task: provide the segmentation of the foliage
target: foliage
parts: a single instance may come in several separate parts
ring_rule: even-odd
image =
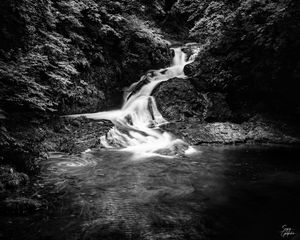
[[[129,81],[133,81],[148,67],[166,63],[167,55],[151,59],[145,64],[140,59],[150,52],[166,48],[166,44],[162,45],[159,39],[150,31],[146,31],[140,39],[141,51],[138,56],[141,69],[135,66],[135,71],[140,70],[129,78],[126,72],[128,68],[132,67],[132,46],[127,44],[137,38],[136,32],[143,26],[150,29],[151,25],[144,23],[146,13],[150,11],[153,4],[142,1],[136,1],[122,0],[118,1],[74,0],[60,0],[56,1],[48,0],[40,2],[29,0],[5,0],[0,2],[0,87],[0,106],[9,114],[16,112],[31,112],[42,114],[60,111],[64,113],[88,111],[95,111],[105,107],[107,103],[107,98],[111,93],[120,91]],[[132,24],[132,13],[143,23],[138,29],[134,24]],[[161,8],[158,0],[155,7]],[[159,10],[155,9],[155,14],[159,14]]]
[[[120,103],[123,88],[137,80],[144,71],[153,68],[158,68],[169,64],[171,54],[166,41],[163,41],[158,29],[154,27],[154,18],[165,13],[162,7],[164,1],[158,0],[149,2],[144,0],[120,0],[116,1],[102,0],[45,0],[41,1],[27,0],[1,0],[0,5],[0,160],[13,165],[24,171],[34,171],[47,150],[41,144],[47,133],[47,126],[41,124],[49,119],[53,119],[56,115],[60,115],[84,112],[95,112]]]
[[[190,31],[190,36],[204,45],[204,50],[200,53],[196,62],[197,66],[195,74],[199,78],[220,89],[229,93],[233,101],[251,101],[255,103],[262,102],[268,107],[290,108],[295,113],[299,106],[296,100],[296,91],[300,68],[298,53],[300,49],[300,2],[293,0],[283,0],[279,1],[271,0],[262,1],[258,0],[222,1],[210,1],[184,0],[178,2],[186,5],[186,10],[191,13],[190,21],[194,24]],[[192,10],[195,5],[199,6]]]

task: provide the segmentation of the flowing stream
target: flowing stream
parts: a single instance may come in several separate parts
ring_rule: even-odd
[[[133,158],[138,159],[157,155],[167,157],[175,156],[178,152],[178,148],[184,149],[184,154],[189,154],[194,152],[193,148],[189,146],[182,140],[176,138],[171,134],[160,129],[159,126],[167,123],[159,111],[155,99],[151,94],[155,87],[160,83],[176,77],[179,78],[185,78],[183,70],[185,65],[191,63],[194,59],[198,52],[198,48],[190,48],[194,52],[188,57],[179,46],[178,48],[173,48],[174,56],[171,66],[163,69],[148,71],[139,81],[134,83],[125,91],[124,98],[124,104],[120,110],[116,110],[86,114],[70,115],[74,117],[84,116],[90,119],[98,120],[103,119],[109,120],[114,123],[114,127],[109,131],[107,135],[101,137],[101,143],[106,148],[119,148],[123,151],[128,151],[133,153]]]
[[[30,204],[26,205],[23,214],[19,214],[20,208],[12,206],[8,212],[0,212],[0,239],[11,240],[183,240],[220,240],[227,239],[234,240],[299,239],[300,235],[299,209],[300,195],[300,152],[298,148],[250,145],[232,146],[198,146],[193,154],[183,157],[173,152],[164,152],[182,144],[185,150],[191,149],[181,140],[175,138],[169,133],[162,131],[159,126],[167,122],[158,111],[155,100],[150,94],[158,83],[174,77],[184,77],[183,70],[184,65],[193,60],[193,55],[187,60],[186,54],[176,47],[172,66],[165,69],[150,71],[136,83],[132,84],[124,94],[124,106],[119,110],[95,113],[82,115],[94,119],[110,119],[115,125],[101,140],[102,144],[112,150],[100,149],[75,155],[60,153],[50,153],[49,159],[41,163],[42,167],[40,177],[34,180],[31,199],[43,202],[39,209],[30,210]],[[294,235],[287,238],[282,237],[283,225],[293,229]],[[132,162],[132,158],[141,160]]]

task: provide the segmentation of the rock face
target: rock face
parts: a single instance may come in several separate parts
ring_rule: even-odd
[[[189,79],[183,79],[175,78],[162,83],[153,91],[158,107],[162,114],[171,124],[164,126],[164,129],[173,133],[190,144],[214,144],[255,143],[300,144],[297,132],[293,131],[294,127],[288,128],[289,125],[279,120],[274,121],[265,116],[261,115],[255,116],[247,120],[240,123],[232,123],[235,118],[235,114],[230,108],[225,95],[219,92],[212,92],[198,91],[194,86]]]
[[[215,121],[226,121],[231,119],[232,115],[231,111],[227,103],[224,95],[220,93],[216,92],[198,92],[189,79],[174,78],[168,81],[162,83],[154,90],[153,94],[156,99],[157,104],[159,109],[163,115],[163,116],[172,121],[176,121],[183,120],[191,118],[195,118],[200,121],[206,121],[210,122]]]
[[[242,124],[239,124],[227,122],[219,122],[209,123],[196,121],[192,122],[182,122],[172,123],[164,127],[167,130],[174,133],[187,142],[194,145],[205,144],[225,144],[248,143],[262,143],[285,144],[300,144],[300,140],[297,135],[292,133],[289,128],[283,127],[285,128],[279,127],[283,124],[280,122],[271,122],[264,118],[259,117],[255,117],[249,121]]]
[[[184,120],[187,118],[193,117],[202,118],[204,111],[205,100],[203,96],[198,93],[188,79],[183,79],[175,78],[161,84],[154,90],[153,95],[155,98],[159,109],[163,116],[170,120],[174,121]]]

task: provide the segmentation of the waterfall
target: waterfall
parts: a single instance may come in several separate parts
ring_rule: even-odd
[[[132,84],[124,93],[124,103],[121,109],[87,114],[70,115],[73,117],[84,116],[88,118],[96,120],[105,119],[109,120],[115,125],[106,135],[101,137],[101,143],[106,148],[116,148],[122,151],[129,151],[133,153],[133,158],[138,159],[157,155],[167,157],[172,157],[180,147],[184,149],[186,154],[191,153],[193,150],[183,140],[177,139],[171,134],[160,129],[159,126],[167,123],[159,111],[155,99],[151,94],[154,88],[161,82],[166,81],[175,77],[180,78],[185,78],[183,70],[185,65],[193,61],[194,57],[197,53],[197,50],[187,61],[187,56],[179,46],[178,48],[173,48],[175,54],[171,66],[167,68],[158,70],[152,70],[142,76],[138,82]]]

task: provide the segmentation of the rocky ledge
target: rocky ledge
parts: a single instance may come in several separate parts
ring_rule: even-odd
[[[218,144],[253,143],[300,144],[299,134],[300,132],[296,119],[290,118],[290,119],[258,112],[252,113],[247,109],[237,111],[228,103],[226,94],[214,90],[206,91],[198,91],[190,79],[183,79],[175,78],[161,84],[154,90],[153,94],[156,99],[158,107],[163,116],[170,122],[162,128],[194,145],[203,144]]]
[[[170,123],[163,127],[164,129],[173,133],[187,142],[192,145],[209,144],[225,144],[248,143],[261,143],[284,144],[295,145],[300,143],[300,138],[291,133],[291,129],[287,128],[284,123],[269,120],[261,116],[255,116],[248,121],[241,124],[226,122],[203,123],[199,122],[182,122],[184,121]]]

